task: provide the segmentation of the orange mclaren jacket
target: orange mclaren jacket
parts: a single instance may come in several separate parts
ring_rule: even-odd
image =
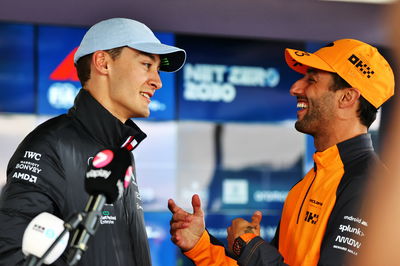
[[[304,178],[293,187],[287,197],[282,212],[281,220],[274,239],[271,243],[267,243],[260,237],[253,238],[246,246],[240,258],[236,258],[231,254],[214,238],[206,231],[194,248],[184,254],[197,265],[289,265],[293,266],[302,265],[306,266],[319,265],[343,265],[346,256],[358,254],[363,242],[368,224],[359,213],[362,195],[367,181],[369,167],[378,161],[373,149],[371,139],[367,133],[342,142],[323,151],[314,153],[314,168],[309,171]]]

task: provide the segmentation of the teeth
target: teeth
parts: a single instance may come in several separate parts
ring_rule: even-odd
[[[150,99],[150,96],[148,94],[144,93],[140,93],[141,95],[149,99]]]
[[[299,102],[298,104],[297,102],[297,108],[300,108],[304,109],[308,108],[308,105],[307,104],[303,102]]]

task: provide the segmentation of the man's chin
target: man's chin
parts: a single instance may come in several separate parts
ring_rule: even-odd
[[[302,121],[297,120],[295,124],[295,129],[300,132],[302,133],[306,133],[306,134],[308,133],[305,126],[304,127],[304,123],[302,123]]]
[[[309,135],[314,137],[315,135],[315,131],[313,131],[310,127],[306,127],[308,126],[304,124],[306,123],[302,123],[298,121],[295,124],[295,129],[299,132]]]
[[[140,113],[138,113],[134,116],[132,117],[137,118],[148,118],[150,115],[150,110],[147,110],[147,111]]]

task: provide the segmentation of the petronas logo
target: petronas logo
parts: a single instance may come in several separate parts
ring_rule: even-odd
[[[165,57],[161,59],[161,65],[165,66],[169,66],[170,64],[169,60],[167,60],[169,59]]]

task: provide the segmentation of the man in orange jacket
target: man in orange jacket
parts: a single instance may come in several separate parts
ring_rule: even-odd
[[[313,157],[314,166],[299,183],[292,188],[285,201],[279,226],[271,243],[265,242],[260,236],[261,212],[257,211],[253,214],[251,223],[241,218],[233,220],[228,230],[228,251],[205,229],[204,216],[199,197],[195,194],[192,199],[193,215],[179,208],[171,198],[167,204],[173,215],[171,221],[171,240],[197,265],[336,265],[343,264],[346,256],[357,256],[361,249],[368,223],[360,214],[360,206],[364,187],[368,179],[369,167],[379,162],[373,149],[368,129],[376,117],[377,110],[394,92],[394,76],[390,66],[374,46],[352,39],[342,39],[329,44],[314,53],[290,49],[285,50],[286,62],[290,67],[304,76],[293,84],[290,90],[291,95],[296,97],[298,110],[295,127],[298,131],[313,136],[316,152]]]

